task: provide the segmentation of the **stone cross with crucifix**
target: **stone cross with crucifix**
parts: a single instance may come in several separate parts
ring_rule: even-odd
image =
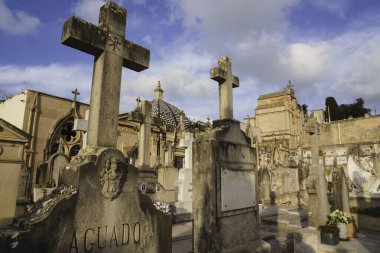
[[[99,18],[99,25],[97,26],[77,17],[72,17],[65,22],[63,29],[61,40],[63,44],[93,55],[95,56],[90,105],[90,112],[88,134],[88,145],[92,146],[109,147],[116,147],[120,94],[122,67],[126,67],[135,71],[141,71],[149,68],[150,51],[125,39],[126,18],[127,10],[111,1],[110,1],[101,7]]]
[[[233,119],[233,100],[232,89],[238,87],[239,87],[239,78],[232,74],[231,62],[229,58],[225,56],[218,60],[218,66],[210,70],[210,77],[219,83],[219,117],[222,119]]]

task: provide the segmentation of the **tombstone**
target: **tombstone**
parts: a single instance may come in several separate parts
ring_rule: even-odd
[[[344,170],[343,168],[339,168],[333,172],[333,182],[332,180],[333,186],[333,199],[334,203],[333,207],[334,210],[338,209],[345,212],[350,212],[349,205],[349,197],[347,183],[347,179],[345,175]]]
[[[192,200],[193,202],[192,195],[192,157],[193,133],[189,132],[185,132],[184,137],[180,142],[180,147],[185,148],[185,157],[184,168],[180,169],[178,175],[178,179],[176,182],[176,202],[175,204],[177,209],[177,214],[188,213],[192,213]]]
[[[62,153],[55,153],[57,154],[53,154],[49,159],[47,163],[47,168],[46,181],[50,179],[54,179],[58,186],[59,180],[58,182],[60,173],[69,163],[70,161],[70,159],[66,154]]]
[[[279,166],[276,170],[276,202],[280,204],[289,204],[295,206],[299,206],[299,190],[300,192],[299,183],[299,177],[298,168],[296,164],[292,162],[283,162],[282,166]]]
[[[193,252],[254,252],[260,250],[268,249],[268,244],[260,239],[259,230],[259,217],[256,176],[257,172],[256,155],[255,149],[251,147],[251,141],[240,128],[240,123],[233,119],[232,100],[232,86],[238,87],[238,77],[232,76],[230,58],[224,57],[218,61],[218,67],[211,70],[211,78],[219,82],[220,119],[213,121],[213,127],[200,135],[194,143],[193,155],[194,159],[193,170],[193,215],[194,219],[193,246]]]
[[[310,226],[317,227],[321,225],[326,225],[327,217],[330,213],[330,209],[327,197],[327,182],[323,170],[322,166],[320,165],[319,158],[318,143],[319,127],[317,122],[315,118],[309,118],[308,120],[307,131],[310,135],[311,143],[311,154],[312,162],[310,166],[306,185],[309,196],[308,211],[308,223]]]
[[[165,190],[166,191],[166,195],[165,200],[168,201],[175,202],[175,190],[176,184],[175,186],[176,181],[178,178],[178,170],[174,165],[174,140],[169,140],[167,139],[164,145],[164,164],[158,168],[158,180]]]
[[[76,17],[70,18],[64,25],[62,41],[86,52],[95,53],[95,58],[89,123],[88,146],[80,151],[61,174],[59,180],[62,185],[51,194],[44,197],[36,203],[26,216],[19,219],[11,226],[0,231],[0,252],[65,252],[69,253],[88,252],[141,252],[152,253],[171,252],[171,217],[158,210],[150,198],[139,191],[138,169],[126,163],[124,155],[116,147],[119,98],[121,69],[122,65],[137,70],[148,67],[149,51],[124,40],[124,34],[126,18],[126,10],[110,1],[101,7],[98,27]]]
[[[260,189],[261,199],[262,203],[267,206],[268,205],[270,204],[271,200],[270,196],[271,192],[271,187],[270,174],[268,170],[269,169],[264,169],[261,174],[261,185]]]

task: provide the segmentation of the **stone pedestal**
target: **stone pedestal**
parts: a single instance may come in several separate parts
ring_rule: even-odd
[[[294,206],[299,206],[299,183],[298,168],[285,167],[281,167],[276,169],[276,202],[280,204],[290,204]]]
[[[160,200],[165,201],[174,202],[175,200],[175,184],[176,180],[178,177],[178,169],[172,166],[166,166],[164,167],[160,167],[158,170],[158,181],[162,186],[164,188],[165,194],[161,195]]]
[[[36,203],[26,216],[21,218],[14,224],[12,229],[5,231],[0,230],[0,234],[6,238],[5,242],[16,241],[18,246],[11,250],[12,243],[5,243],[1,252],[90,252],[147,252],[152,253],[171,252],[171,216],[158,211],[149,197],[140,193],[138,189],[138,169],[125,163],[124,156],[119,150],[112,148],[93,148],[89,146],[78,154],[71,162],[68,169],[62,171],[60,180],[66,187],[61,186],[51,195],[46,196]]]
[[[316,229],[319,225],[318,224],[317,216],[318,208],[318,201],[317,190],[315,189],[308,189],[308,225],[311,227],[315,227]]]
[[[176,182],[176,204],[175,202],[177,214],[188,213],[192,213],[192,180],[192,169],[180,169],[179,172],[178,176],[178,180]]]
[[[193,212],[194,222],[193,245],[195,253],[206,252],[254,252],[267,244],[259,239],[259,216],[258,209],[256,177],[257,170],[255,149],[250,147],[250,141],[240,129],[239,123],[233,120],[214,121],[214,128],[201,135],[194,143],[193,186]]]
[[[184,168],[180,169],[179,172],[178,178],[176,182],[176,203],[175,203],[177,210],[177,214],[192,213],[192,161],[193,155],[192,157],[193,145],[193,133],[189,132],[185,132],[184,139],[181,139],[180,143],[180,147],[185,148],[185,157]]]

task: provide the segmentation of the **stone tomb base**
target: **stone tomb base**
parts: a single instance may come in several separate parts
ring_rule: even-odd
[[[250,147],[250,141],[240,129],[239,123],[233,120],[214,121],[214,128],[201,135],[194,144],[193,186],[194,252],[198,253],[209,252],[237,253],[244,252],[250,253],[257,252],[267,252],[267,244],[259,238],[259,217],[256,186],[256,157],[255,150]]]
[[[137,169],[125,163],[124,157],[120,151],[110,148],[100,149],[88,147],[80,152],[71,162],[69,168],[61,171],[60,181],[65,185],[72,185],[76,187],[59,187],[56,192],[41,199],[30,212],[7,229],[0,229],[0,252],[17,252],[42,253],[46,252],[63,253],[98,252],[109,252],[160,253],[171,252],[171,217],[157,211],[149,197],[138,192],[138,184]]]

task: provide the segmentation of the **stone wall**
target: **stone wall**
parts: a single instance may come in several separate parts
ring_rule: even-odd
[[[320,146],[345,145],[349,144],[370,143],[380,140],[380,115],[375,116],[365,117],[353,119],[349,119],[327,123],[322,124],[320,130],[319,142]],[[302,138],[304,147],[310,147],[310,141],[308,136],[304,135]]]

